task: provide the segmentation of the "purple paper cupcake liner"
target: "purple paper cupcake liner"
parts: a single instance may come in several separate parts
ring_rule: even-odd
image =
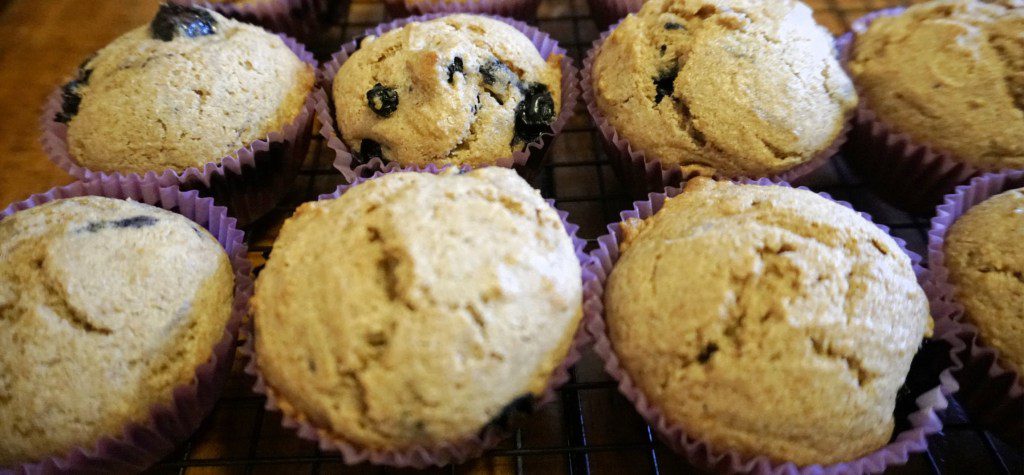
[[[422,15],[436,13],[446,14],[463,13],[486,14],[515,18],[524,21],[535,21],[540,0],[467,0],[461,1],[439,0],[423,0],[419,1],[401,0],[383,0],[388,12],[393,18],[400,18],[412,15]]]
[[[688,179],[698,175],[694,173],[683,173],[679,166],[664,168],[658,159],[648,159],[643,151],[632,146],[628,139],[619,134],[600,109],[597,103],[593,82],[593,66],[600,48],[604,42],[619,25],[620,21],[604,32],[596,41],[584,59],[580,82],[584,101],[594,123],[600,132],[602,145],[612,160],[612,165],[628,189],[636,196],[643,196],[646,192],[663,190],[665,187],[676,186]],[[825,164],[843,145],[852,126],[850,120],[846,120],[843,127],[832,144],[809,160],[771,178],[780,181],[795,182]],[[730,179],[759,178],[738,176],[716,176],[716,178]]]
[[[542,58],[546,59],[553,54],[562,55],[561,68],[561,106],[559,112],[551,126],[552,133],[546,133],[526,146],[523,150],[497,160],[495,165],[507,168],[514,168],[528,179],[539,170],[549,147],[571,117],[580,94],[576,79],[577,70],[563,48],[547,34],[522,22],[493,15],[481,15],[509,24],[528,37],[536,47]],[[413,171],[433,171],[445,167],[431,164],[426,166],[402,166],[395,162],[386,162],[376,157],[365,163],[360,163],[340,137],[335,118],[332,94],[333,82],[341,66],[359,46],[357,41],[353,40],[342,47],[329,61],[322,65],[320,90],[315,93],[315,105],[317,117],[320,123],[320,133],[326,144],[335,154],[334,167],[340,171],[347,182],[351,183],[358,178],[372,176],[374,172]],[[403,26],[409,23],[426,21],[446,16],[439,13],[399,19],[367,30],[364,35],[379,36],[386,32]]]
[[[259,369],[259,362],[255,350],[252,323],[242,328],[247,343],[240,350],[250,358],[244,372],[255,377],[254,391],[267,397],[265,409],[282,413],[282,426],[296,430],[299,437],[317,443],[321,450],[339,452],[346,464],[352,465],[365,462],[396,467],[424,468],[462,462],[480,455],[485,450],[495,446],[508,435],[508,430],[492,423],[482,428],[476,436],[438,446],[424,446],[395,451],[366,448],[332,436],[326,431],[317,428],[302,419],[301,415],[292,414],[278,402],[272,390],[267,385]],[[587,315],[584,313],[571,343],[566,357],[553,371],[541,396],[533,401],[530,411],[534,411],[557,398],[557,389],[570,379],[569,369],[578,361],[590,340],[589,335],[585,330]],[[577,236],[578,226],[569,222],[567,212],[555,208],[567,232],[572,240],[576,256],[581,265],[584,286],[596,277],[587,270],[588,255],[584,251],[586,242]],[[337,199],[349,189],[364,182],[393,172],[377,172],[370,178],[359,178],[352,184],[339,186],[334,193],[320,195],[318,200]],[[441,170],[434,169],[429,173],[436,173]],[[553,201],[547,201],[554,208]]]
[[[986,174],[975,178],[967,185],[957,187],[954,193],[946,196],[944,203],[938,206],[928,236],[929,278],[925,288],[930,298],[934,317],[937,323],[937,336],[952,345],[950,354],[953,364],[952,373],[961,386],[957,398],[974,418],[1018,447],[1024,444],[1024,385],[1019,374],[1009,366],[1000,363],[998,350],[987,346],[983,342],[978,328],[966,321],[964,306],[956,300],[955,286],[949,281],[949,272],[945,265],[944,242],[947,231],[957,219],[974,206],[999,193],[1024,186],[1024,171],[1006,171],[1001,173]]]
[[[46,102],[41,119],[42,145],[51,161],[76,179],[90,181],[111,178],[139,179],[145,185],[154,185],[159,187],[178,186],[184,190],[197,189],[205,196],[212,196],[219,204],[226,205],[241,226],[253,222],[275,206],[289,190],[308,152],[312,133],[312,124],[315,113],[315,83],[297,116],[283,130],[272,132],[265,138],[253,141],[230,155],[207,163],[201,167],[191,167],[182,171],[167,169],[160,172],[150,171],[145,174],[95,171],[80,165],[70,153],[67,137],[68,125],[55,120],[62,107],[62,87],[57,87]],[[284,35],[279,35],[288,47],[304,62],[316,71],[317,63],[302,44]]]
[[[608,225],[609,233],[598,239],[598,247],[591,252],[591,273],[597,277],[587,282],[584,291],[587,328],[594,340],[595,351],[604,362],[605,370],[617,381],[619,391],[634,405],[638,412],[668,446],[696,466],[724,473],[795,474],[846,473],[875,473],[883,471],[888,467],[906,463],[910,454],[924,451],[927,446],[927,435],[941,431],[942,423],[937,413],[947,407],[949,395],[957,391],[957,386],[948,369],[942,371],[936,386],[916,397],[917,410],[909,415],[910,428],[901,432],[886,446],[855,460],[824,466],[819,465],[799,466],[791,462],[777,463],[766,456],[746,457],[734,451],[720,451],[699,438],[696,434],[687,434],[682,426],[670,423],[667,417],[643,394],[620,363],[606,332],[603,297],[605,283],[619,257],[619,243],[623,235],[620,222]],[[634,202],[633,209],[621,212],[621,220],[649,218],[662,208],[667,198],[675,197],[683,191],[679,188],[667,187],[664,193],[650,193],[648,200]],[[908,250],[903,239],[893,238],[910,258],[919,282],[924,279],[925,270],[920,265],[920,256]],[[742,182],[764,186],[791,186],[783,181],[762,178],[756,181],[746,180]],[[853,210],[849,203],[833,200],[827,193],[817,194]],[[888,234],[888,227],[876,224],[879,228]],[[858,213],[870,222],[872,218],[865,213]]]
[[[170,3],[195,6],[210,9],[230,18],[260,26],[268,30],[297,38],[308,43],[315,41],[317,36],[329,23],[331,18],[339,18],[345,15],[352,0],[270,0],[262,2],[237,4],[229,3],[214,3],[202,0],[170,0]]]
[[[883,122],[870,108],[865,96],[858,86],[861,99],[854,118],[854,126],[844,150],[850,162],[876,190],[890,201],[910,211],[927,213],[958,185],[967,183],[970,179],[987,171],[976,167],[950,153],[935,149],[925,143],[917,142],[908,135]],[[872,12],[853,22],[851,30],[836,40],[841,62],[845,70],[853,51],[855,36],[864,33],[873,21],[881,17],[899,15],[906,8],[891,8]]]
[[[603,31],[629,14],[638,12],[646,1],[644,0],[588,0],[588,5],[592,16],[599,31]]]
[[[128,473],[141,471],[161,459],[193,433],[214,406],[232,366],[239,326],[247,310],[253,287],[243,232],[235,227],[235,219],[229,216],[225,208],[214,204],[212,199],[200,197],[196,191],[183,192],[175,187],[160,188],[150,181],[134,178],[118,179],[108,177],[90,182],[77,182],[50,190],[10,205],[0,213],[0,220],[17,212],[60,199],[94,195],[138,201],[176,212],[204,227],[216,238],[228,255],[234,272],[234,291],[233,310],[222,337],[214,347],[208,360],[196,368],[193,380],[174,389],[172,400],[167,404],[154,405],[147,421],[127,424],[121,434],[104,437],[91,446],[75,448],[65,453],[7,468],[0,467],[0,473],[22,474],[75,473],[91,472]]]

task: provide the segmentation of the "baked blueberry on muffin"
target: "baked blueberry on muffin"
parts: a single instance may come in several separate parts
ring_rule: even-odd
[[[949,280],[955,289],[955,299],[964,306],[966,320],[978,327],[983,343],[1000,351],[1000,360],[1019,374],[1024,374],[1024,189],[1013,189],[992,197],[972,208],[950,227],[944,243],[944,262],[949,271]]]
[[[799,1],[719,0],[658,0],[645,3],[638,13],[627,16],[600,45],[593,62],[591,80],[596,106],[620,138],[628,141],[632,150],[643,152],[646,160],[658,160],[664,169],[678,167],[686,174],[757,177],[781,174],[815,158],[837,141],[858,100],[851,83],[837,62],[830,34],[814,22],[811,9]]]
[[[747,458],[763,455],[774,461],[791,461],[798,465],[829,464],[857,458],[888,444],[893,430],[896,395],[907,376],[912,358],[931,327],[928,300],[918,284],[910,260],[891,237],[853,211],[808,191],[778,186],[743,185],[696,178],[649,219],[624,222],[621,253],[607,280],[604,297],[609,341],[625,372],[650,404],[690,436],[708,443],[718,453],[733,451]]]
[[[545,60],[527,37],[513,27],[501,21],[481,16],[458,14],[427,21],[413,22],[377,37],[368,37],[362,40],[359,48],[341,65],[333,84],[333,98],[338,128],[343,142],[364,162],[376,157],[403,165],[452,164],[478,166],[494,164],[549,132],[561,106],[561,56],[553,53]]]
[[[171,403],[173,389],[194,380],[197,367],[206,362],[223,335],[232,311],[233,271],[225,252],[213,235],[183,216],[145,204],[100,197],[86,197],[61,200],[24,210],[0,221],[0,349],[0,467],[60,455],[77,446],[92,449],[100,438],[121,436],[128,423],[147,423],[154,405]]]
[[[274,251],[259,278],[254,303],[256,361],[268,389],[286,415],[311,424],[325,437],[368,449],[395,452],[421,447],[432,448],[474,437],[482,430],[542,394],[554,369],[565,359],[582,314],[581,270],[570,239],[556,211],[511,169],[489,167],[463,174],[394,173],[351,187],[340,198],[304,204],[283,226]]]
[[[981,169],[1024,168],[1024,41],[1021,37],[1024,26],[1024,4],[1017,2],[987,2],[967,0],[941,0],[915,5],[894,16],[882,16],[872,21],[869,27],[855,38],[848,68],[866,104],[880,120],[897,131],[908,134],[913,140],[953,154],[957,160]]]
[[[54,120],[67,123],[68,151],[79,165],[95,171],[130,173],[161,172],[168,169],[179,171],[218,161],[256,140],[266,138],[269,133],[282,130],[298,116],[314,83],[313,68],[298,58],[280,37],[253,26],[235,21],[205,9],[164,3],[151,23],[121,36],[82,64],[76,78],[63,87],[63,108]]]

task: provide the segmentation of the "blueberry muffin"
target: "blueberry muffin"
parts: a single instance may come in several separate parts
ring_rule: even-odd
[[[79,165],[95,171],[130,173],[161,172],[167,169],[182,170],[218,161],[257,139],[265,139],[270,132],[280,131],[297,117],[314,83],[313,68],[298,58],[280,37],[251,25],[238,22],[201,8],[163,4],[152,22],[116,39],[82,64],[76,78],[63,87],[63,109],[54,119],[67,124],[68,149]]]
[[[338,199],[304,204],[283,226],[274,251],[259,278],[253,305],[259,370],[285,414],[307,421],[328,437],[369,449],[397,451],[463,441],[544,392],[550,374],[565,358],[582,314],[581,270],[568,234],[555,210],[512,170],[490,166],[464,175],[405,173],[389,174],[351,188]]]
[[[966,319],[978,328],[984,344],[999,350],[1001,360],[1019,374],[1024,374],[1024,188],[1007,191],[993,197],[972,208],[950,227],[944,243],[944,260],[949,272],[949,279],[956,289],[956,300],[964,306]]]
[[[684,427],[689,435],[708,442],[717,451],[735,451],[746,457],[764,455],[775,461],[791,461],[799,465],[827,464],[858,458],[887,444],[893,431],[895,399],[923,337],[931,331],[928,300],[918,284],[910,260],[891,237],[853,211],[808,191],[776,186],[742,185],[697,178],[650,219],[625,222],[620,256],[608,279],[605,297],[606,317],[610,341],[624,368],[653,406],[660,410],[671,424]]]
[[[679,167],[685,173],[736,177],[777,175],[809,161],[830,147],[842,131],[858,100],[850,81],[836,60],[831,35],[814,21],[811,9],[799,1],[717,0],[656,0],[645,3],[638,13],[627,16],[601,45],[593,62],[592,83],[596,105],[616,132],[649,160],[658,160],[665,169]]]
[[[333,84],[333,98],[339,132],[346,145],[364,162],[376,157],[405,166],[421,166],[429,164],[491,165],[550,131],[561,105],[561,56],[553,53],[545,60],[527,37],[513,27],[501,21],[476,15],[459,14],[421,22],[413,22],[377,37],[363,38],[359,48],[341,65]]]
[[[916,5],[895,16],[884,16],[872,21],[867,30],[856,36],[848,68],[867,106],[885,123],[915,140],[953,154],[960,160],[980,169],[1024,168],[1024,2],[987,2],[964,0],[941,0]]]
[[[212,235],[183,216],[145,204],[100,197],[84,197],[57,201],[21,211],[0,222],[0,357],[0,467],[65,453],[76,446],[91,449],[100,438],[121,436],[126,424],[147,422],[153,405],[170,403],[174,387],[189,383],[220,341],[232,311],[233,273],[226,253]]]

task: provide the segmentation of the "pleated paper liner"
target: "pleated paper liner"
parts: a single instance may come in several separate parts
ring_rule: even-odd
[[[584,290],[588,329],[595,341],[595,351],[603,360],[606,371],[617,381],[619,390],[636,408],[639,413],[669,447],[697,467],[723,473],[749,473],[766,474],[877,473],[906,462],[910,454],[926,451],[927,436],[939,432],[942,426],[938,413],[947,407],[949,395],[956,391],[957,386],[943,357],[946,347],[927,342],[918,352],[903,390],[897,400],[897,413],[906,412],[910,416],[904,421],[897,417],[894,437],[888,445],[857,459],[830,465],[798,466],[791,462],[779,462],[765,456],[747,457],[733,451],[723,451],[702,440],[698,433],[687,433],[683,426],[671,423],[662,411],[642,393],[622,366],[609,338],[604,320],[604,285],[619,257],[619,243],[624,235],[619,222],[608,225],[609,233],[598,239],[598,247],[591,252],[591,268],[596,278],[588,281]],[[662,193],[650,193],[647,200],[634,202],[633,209],[621,212],[622,220],[649,218],[662,208],[666,200],[681,193],[681,189],[669,187]],[[904,240],[893,238],[910,258],[919,281],[923,279],[924,270],[920,265],[920,256],[906,249]],[[768,179],[745,180],[741,182],[763,186],[790,186],[786,182]],[[841,205],[853,209],[847,202],[835,201]],[[864,219],[872,220],[868,214],[859,213]],[[879,228],[888,233],[887,227],[876,224]],[[828,194],[819,193],[822,197],[832,200]]]
[[[211,161],[200,167],[191,167],[184,170],[167,169],[147,172],[143,174],[95,171],[83,166],[71,155],[67,139],[68,125],[55,120],[62,107],[62,90],[59,86],[48,98],[41,119],[42,141],[43,147],[51,161],[77,179],[87,181],[110,178],[140,179],[143,183],[160,187],[177,186],[185,190],[195,189],[205,196],[212,196],[217,203],[226,206],[241,225],[246,225],[256,220],[272,209],[288,192],[298,173],[309,149],[315,112],[314,102],[316,89],[314,85],[297,115],[283,130],[272,132],[266,137],[252,142],[228,156]],[[282,40],[300,59],[315,70],[318,64],[300,42],[282,35]]]
[[[495,160],[495,165],[515,169],[526,178],[530,179],[539,172],[551,143],[562,130],[573,114],[579,95],[576,77],[577,70],[563,48],[547,34],[524,23],[507,18],[490,15],[483,15],[511,25],[528,37],[536,47],[542,58],[546,59],[553,54],[562,55],[561,70],[561,107],[551,127],[552,132],[544,134],[521,150]],[[351,183],[358,178],[371,176],[378,171],[426,171],[431,167],[403,166],[395,162],[386,162],[376,157],[364,163],[359,160],[342,140],[336,123],[332,94],[332,85],[341,66],[359,46],[358,39],[345,44],[321,69],[321,89],[317,91],[315,104],[317,117],[320,123],[320,133],[329,149],[335,153],[334,167],[340,171],[346,180]],[[447,16],[447,14],[431,14],[406,18],[382,24],[366,31],[364,36],[369,35],[379,36],[386,32],[413,22],[420,22]]]
[[[108,177],[89,182],[77,182],[34,195],[26,200],[12,204],[0,213],[0,220],[20,211],[60,199],[93,195],[142,202],[175,212],[206,228],[219,242],[229,257],[234,273],[234,290],[233,311],[220,340],[212,349],[209,359],[195,369],[195,377],[188,383],[176,387],[167,404],[154,405],[147,420],[127,423],[122,432],[105,437],[90,445],[78,447],[64,453],[6,468],[0,467],[0,473],[36,474],[101,472],[114,473],[128,473],[139,472],[160,460],[191,435],[214,406],[232,366],[239,327],[246,312],[253,288],[243,231],[236,229],[235,219],[229,216],[225,208],[214,204],[212,199],[200,197],[196,191],[181,192],[177,187],[158,187],[153,182],[136,178],[120,179]]]
[[[614,169],[633,196],[640,197],[648,192],[661,190],[669,186],[676,186],[688,179],[698,175],[694,173],[684,173],[679,166],[663,166],[658,159],[648,158],[643,150],[633,146],[626,137],[622,136],[609,121],[597,104],[593,73],[593,66],[601,46],[620,23],[616,23],[596,40],[583,61],[583,68],[581,74],[581,86],[584,101],[594,123],[600,133],[604,149],[610,158]],[[803,177],[823,166],[844,144],[851,125],[848,119],[832,144],[807,161],[771,178],[789,182],[797,182]],[[727,179],[761,178],[761,177],[718,176],[714,178]]]
[[[286,403],[279,401],[260,372],[258,355],[254,352],[254,340],[251,326],[242,329],[247,333],[246,344],[242,351],[251,357],[245,371],[256,378],[255,392],[267,396],[266,409],[283,413],[283,426],[297,430],[298,437],[318,443],[321,450],[340,453],[345,463],[351,465],[366,462],[385,466],[423,468],[463,462],[480,455],[486,450],[493,447],[509,435],[509,428],[498,423],[491,423],[481,429],[475,436],[450,442],[440,446],[417,446],[398,451],[366,448],[334,436],[312,425]],[[541,396],[531,401],[523,410],[530,413],[557,398],[557,389],[570,379],[569,369],[578,361],[590,338],[585,330],[586,315],[584,314],[576,331],[566,357],[553,371]],[[596,278],[586,270],[587,255],[583,250],[586,242],[577,236],[578,227],[568,221],[568,213],[556,209],[567,233],[572,239],[576,255],[583,269],[583,285]],[[334,199],[339,197],[351,188],[364,182],[393,172],[377,172],[370,178],[358,178],[352,185],[341,185],[335,192],[319,196],[319,200]],[[421,172],[438,173],[447,168],[428,167]]]
[[[952,346],[950,355],[954,365],[952,373],[960,385],[957,398],[973,418],[1016,447],[1024,446],[1024,385],[1019,374],[1009,365],[1001,363],[998,350],[985,345],[983,335],[966,319],[963,305],[957,301],[955,287],[949,280],[949,271],[945,265],[944,244],[946,233],[956,220],[974,206],[999,193],[1024,186],[1024,171],[1006,171],[1001,173],[990,173],[972,179],[969,184],[957,187],[937,209],[928,234],[929,278],[926,288],[931,301],[932,311],[937,323],[937,335]]]

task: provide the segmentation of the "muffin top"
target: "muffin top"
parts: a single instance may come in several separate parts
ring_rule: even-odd
[[[229,19],[205,9],[163,4],[152,23],[121,36],[82,64],[76,78],[64,86],[63,109],[56,120],[68,123],[67,138],[71,155],[83,166],[94,170],[128,173],[162,172],[167,169],[182,170],[217,161],[274,131],[279,131],[296,118],[315,80],[312,67],[299,59],[279,37],[254,26]]]
[[[778,174],[810,160],[830,146],[840,133],[857,100],[852,84],[836,61],[831,36],[813,20],[811,9],[799,1],[721,0],[651,0],[637,14],[627,16],[600,47],[593,66],[593,85],[597,105],[617,132],[650,159],[658,159],[664,168],[681,167],[685,173],[727,176],[762,176]]]
[[[848,68],[867,104],[881,120],[918,141],[952,153],[971,165],[985,169],[1024,168],[1024,2],[989,3],[965,0],[943,0],[914,5],[899,15],[878,18],[856,38]]]
[[[224,250],[206,230],[180,215],[144,204],[101,197],[85,197],[61,200],[22,211],[0,221],[0,349],[0,441],[0,466],[31,461],[50,455],[61,455],[75,446],[91,447],[103,436],[121,436],[126,423],[148,421],[152,405],[170,402],[173,388],[190,381],[222,336],[232,308],[233,272]]]
[[[414,22],[376,37],[368,36],[339,69],[333,84],[333,94],[338,126],[342,138],[363,162],[377,157],[403,165],[454,164],[475,166],[494,164],[550,131],[561,102],[561,56],[553,53],[545,60],[527,37],[513,27],[501,21],[477,15],[458,14],[423,22]]]
[[[982,339],[986,344],[999,350],[1002,361],[1009,363],[1018,374],[1024,374],[1024,188],[1004,192],[972,208],[951,226],[944,244],[945,262],[951,283],[955,286],[957,299],[965,308],[966,318],[979,328]]]
[[[554,209],[510,169],[490,167],[462,175],[390,174],[354,187],[337,199],[304,204],[283,227],[274,250],[258,281],[253,306],[260,368],[284,412],[308,421],[332,436],[365,447],[396,450],[419,446],[434,446],[472,436],[489,423],[542,392],[552,371],[565,357],[581,316],[581,271],[571,241]]]
[[[612,346],[639,388],[668,419],[719,450],[735,450],[747,456],[762,455],[803,465],[832,463],[854,458],[886,445],[892,431],[896,395],[907,374],[913,356],[931,325],[927,298],[917,282],[910,260],[891,237],[851,210],[807,191],[778,186],[737,185],[700,178],[690,181],[680,196],[670,199],[651,219],[625,222],[622,253],[609,278],[605,294],[606,315]]]

